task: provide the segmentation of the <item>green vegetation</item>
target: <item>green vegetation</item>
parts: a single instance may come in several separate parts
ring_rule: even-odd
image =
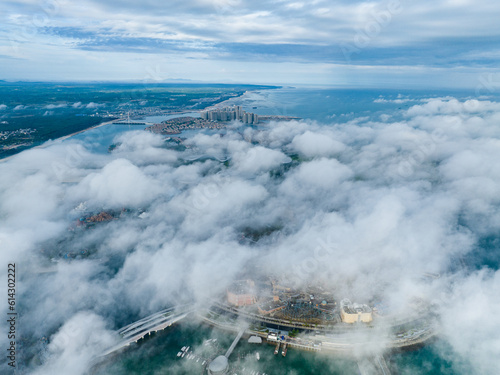
[[[288,337],[292,337],[292,338],[297,336],[299,332],[298,329],[292,329],[294,330],[290,331],[288,335],[290,336]]]

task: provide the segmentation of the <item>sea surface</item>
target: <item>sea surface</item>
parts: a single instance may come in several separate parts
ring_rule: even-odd
[[[403,114],[404,110],[416,105],[421,105],[426,100],[432,98],[448,98],[452,97],[461,100],[478,99],[474,90],[435,90],[431,91],[417,90],[361,89],[337,89],[284,87],[280,89],[274,89],[250,91],[242,96],[225,101],[217,106],[224,106],[241,105],[245,111],[261,115],[290,116],[318,122],[322,124],[345,123],[350,121],[365,120],[379,121],[382,119],[396,121],[404,119]],[[145,126],[137,125],[116,125],[112,124],[89,130],[70,138],[84,141],[94,152],[107,152],[107,148],[116,135],[133,130],[143,130]],[[186,116],[199,116],[198,111],[179,115],[149,116],[140,119],[149,122],[158,122],[172,118]],[[189,137],[201,131],[210,133],[210,130],[189,130],[182,133],[181,137]],[[493,93],[479,99],[500,101],[500,93]]]
[[[152,335],[134,344],[94,369],[93,375],[130,375],[134,374],[147,375],[174,374],[206,374],[203,370],[203,360],[217,353],[224,354],[236,335],[194,322],[184,322]],[[247,339],[242,338],[230,357],[230,362],[239,368],[238,374],[243,375],[253,371],[270,375],[283,375],[294,374],[301,375],[324,374],[340,375],[359,374],[357,363],[353,358],[337,356],[332,354],[307,352],[289,348],[286,357],[274,354],[274,346],[266,343],[258,344],[248,344]],[[447,343],[437,340],[419,349],[391,354],[385,357],[392,374],[419,374],[438,375],[471,374],[469,365],[464,362],[458,363]],[[178,357],[177,354],[185,345],[198,357],[191,359]],[[217,347],[204,344],[209,339],[217,339]],[[258,352],[261,360],[255,359]]]
[[[403,119],[403,110],[431,98],[477,99],[474,90],[464,91],[362,90],[286,87],[281,89],[248,92],[244,96],[228,100],[224,105],[241,105],[245,110],[262,115],[294,116],[325,124],[353,121],[354,127],[358,118],[378,121],[390,115],[391,120]],[[151,375],[168,374],[202,374],[202,360],[179,358],[177,354],[183,346],[189,346],[203,358],[214,354],[218,349],[203,344],[206,339],[217,338],[219,352],[223,353],[230,344],[235,334],[218,330],[196,322],[184,322],[152,335],[111,358],[94,370],[95,374]],[[270,374],[359,374],[356,362],[352,359],[290,349],[286,358],[273,354],[274,347],[266,344],[249,344],[242,340],[231,356],[231,361],[240,364],[240,375],[254,371]],[[394,374],[470,374],[468,363],[458,360],[444,341],[437,339],[427,345],[416,349],[391,354],[386,358]],[[144,126],[108,125],[76,135],[74,139],[81,141],[96,152],[106,152],[114,137],[127,131],[142,130]],[[492,259],[488,249],[498,243],[498,238],[484,240],[476,252],[484,255],[483,260],[473,264],[474,269],[486,265],[497,270],[500,259]],[[210,133],[211,129],[182,132],[181,137],[189,137],[201,131]],[[143,118],[147,121],[160,121],[170,117]],[[487,99],[500,102],[500,96],[491,94]],[[255,356],[256,351],[261,356],[258,362]]]

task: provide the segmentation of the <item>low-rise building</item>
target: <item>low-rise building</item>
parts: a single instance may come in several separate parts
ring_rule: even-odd
[[[341,308],[340,310],[342,322],[351,324],[359,322],[370,323],[373,319],[372,309],[365,304],[353,303],[348,299],[341,300]]]
[[[285,308],[286,304],[279,301],[270,300],[259,303],[257,307],[260,314],[264,315],[268,315],[278,311]]]
[[[238,281],[232,284],[227,290],[227,299],[228,303],[237,307],[242,306],[252,305],[256,303],[255,283],[251,280],[245,280],[241,281]]]

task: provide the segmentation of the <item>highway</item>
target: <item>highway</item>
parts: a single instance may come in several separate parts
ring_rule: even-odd
[[[154,331],[155,332],[166,328],[182,319],[195,310],[192,306],[182,306],[180,307],[175,307],[158,312],[140,320],[130,324],[122,328],[117,331],[120,337],[120,339],[118,343],[101,354],[101,357],[108,355],[129,345],[133,342],[135,342]]]
[[[365,358],[358,361],[358,367],[361,375],[392,375],[383,356],[378,355],[370,358]]]

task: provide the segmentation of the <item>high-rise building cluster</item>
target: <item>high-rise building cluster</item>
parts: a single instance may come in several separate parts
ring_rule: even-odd
[[[259,116],[256,114],[244,111],[240,106],[234,106],[230,107],[218,108],[213,110],[203,111],[201,114],[202,119],[213,121],[226,121],[239,120],[247,124],[259,124]]]

